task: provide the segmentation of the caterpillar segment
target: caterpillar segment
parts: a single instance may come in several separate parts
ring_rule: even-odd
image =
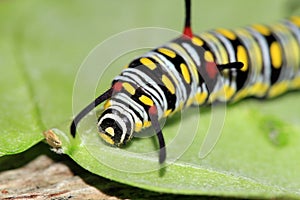
[[[190,1],[186,0],[186,19],[183,35],[162,46],[157,48],[134,60],[112,81],[112,87],[81,111],[74,119],[71,125],[71,134],[75,136],[77,124],[85,115],[105,100],[104,111],[100,116],[97,124],[100,135],[107,143],[118,146],[125,144],[132,138],[134,133],[150,126],[154,128],[159,142],[160,150],[159,162],[164,163],[166,156],[165,141],[159,124],[159,120],[168,116],[191,105],[206,105],[216,101],[227,102],[234,102],[250,96],[261,98],[269,98],[277,96],[287,91],[300,88],[300,17],[292,17],[277,24],[268,26],[257,24],[243,28],[231,30],[221,28],[205,32],[198,35],[193,34],[190,25]]]

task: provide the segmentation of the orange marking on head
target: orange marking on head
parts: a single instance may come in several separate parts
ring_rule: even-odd
[[[122,83],[121,82],[117,82],[113,84],[115,85],[111,86],[113,87],[113,91],[116,92],[117,92],[121,91],[122,87]]]
[[[193,35],[191,27],[185,27],[183,33],[183,35],[189,38],[190,40],[193,36]]]
[[[210,79],[211,77],[211,79],[215,78],[218,73],[218,70],[216,65],[215,62],[207,62],[206,65],[206,71]]]
[[[155,105],[154,105],[150,107],[149,110],[149,114],[155,115],[156,113],[157,115],[157,109]]]

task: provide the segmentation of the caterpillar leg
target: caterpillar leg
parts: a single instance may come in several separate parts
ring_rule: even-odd
[[[217,68],[221,71],[225,69],[240,69],[245,65],[241,62],[233,62],[231,63],[223,64],[219,64],[218,63]]]
[[[156,133],[156,135],[158,139],[160,151],[159,156],[159,162],[160,164],[164,163],[164,162],[166,158],[166,150],[165,143],[161,128],[158,120],[157,109],[155,105],[154,105],[149,108],[149,114],[151,121],[152,126],[154,129]]]
[[[73,120],[70,127],[70,132],[73,137],[75,137],[76,133],[76,129],[77,125],[84,116],[85,116],[92,110],[104,101],[111,97],[113,89],[113,88],[108,89],[108,90],[98,97],[92,102],[88,105],[79,113],[77,115]]]

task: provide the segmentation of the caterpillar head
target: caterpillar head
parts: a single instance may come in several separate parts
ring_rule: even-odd
[[[120,146],[121,145],[126,143],[131,137],[133,131],[132,130],[130,121],[127,116],[114,109],[108,109],[99,117],[98,128],[100,137],[106,142],[112,145]]]

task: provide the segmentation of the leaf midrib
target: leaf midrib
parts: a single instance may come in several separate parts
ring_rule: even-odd
[[[42,115],[41,110],[39,106],[38,101],[36,98],[37,94],[34,88],[34,83],[31,78],[27,69],[26,62],[24,57],[25,45],[25,37],[24,30],[26,30],[24,24],[19,24],[14,27],[13,36],[13,43],[12,47],[13,51],[13,55],[15,59],[16,67],[17,67],[20,74],[24,81],[28,96],[33,105],[32,114],[36,120],[38,127],[40,131],[46,130],[46,127],[42,120]]]

